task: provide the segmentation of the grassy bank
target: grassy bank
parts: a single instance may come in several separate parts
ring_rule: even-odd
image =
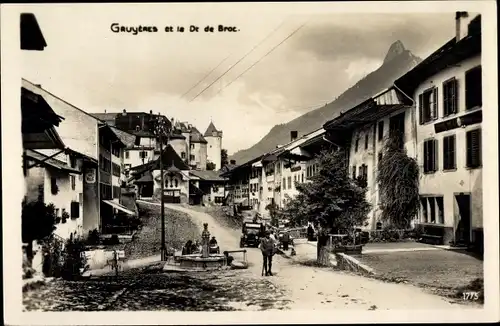
[[[461,303],[482,303],[484,294],[483,275],[483,262],[467,254],[455,251],[439,250],[434,251],[395,252],[387,253],[376,253],[359,255],[353,256],[358,260],[376,270],[376,278],[386,281],[398,283],[409,283],[425,289],[435,294],[453,299]],[[464,299],[464,292],[475,291],[479,292],[478,298]]]
[[[160,206],[141,203],[138,203],[139,213],[142,223],[142,229],[137,233],[134,241],[129,243],[125,247],[126,256],[130,259],[133,259],[160,254],[161,228]],[[192,240],[200,237],[201,231],[191,220],[187,214],[165,208],[165,216],[166,242],[167,248],[172,247],[179,251],[188,239]]]

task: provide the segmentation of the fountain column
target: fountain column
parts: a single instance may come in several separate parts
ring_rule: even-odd
[[[208,223],[204,223],[204,229],[201,236],[202,240],[202,258],[206,258],[209,257],[209,247],[210,233],[208,230]]]

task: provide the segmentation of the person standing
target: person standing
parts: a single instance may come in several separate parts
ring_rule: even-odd
[[[259,246],[261,250],[263,257],[263,269],[265,272],[265,276],[272,276],[272,259],[275,252],[275,242],[271,239],[270,234],[269,232],[265,232],[265,237],[261,239],[260,245]]]
[[[283,233],[282,242],[283,246],[283,250],[287,251],[289,247],[290,240],[290,236],[289,232],[285,232]]]

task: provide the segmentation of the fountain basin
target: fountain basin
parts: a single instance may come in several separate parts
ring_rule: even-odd
[[[222,254],[211,254],[207,257],[203,257],[199,254],[193,254],[189,255],[182,255],[176,257],[176,261],[179,262],[179,267],[182,269],[210,270],[220,269],[226,265],[226,257]]]

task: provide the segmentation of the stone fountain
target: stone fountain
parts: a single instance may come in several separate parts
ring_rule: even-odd
[[[201,243],[202,245],[201,254],[180,255],[175,258],[176,264],[171,264],[167,263],[164,268],[164,270],[196,270],[200,271],[215,270],[220,269],[226,266],[226,259],[225,255],[221,254],[210,254],[209,249],[210,232],[208,230],[208,222],[203,224],[204,229],[201,236]]]

